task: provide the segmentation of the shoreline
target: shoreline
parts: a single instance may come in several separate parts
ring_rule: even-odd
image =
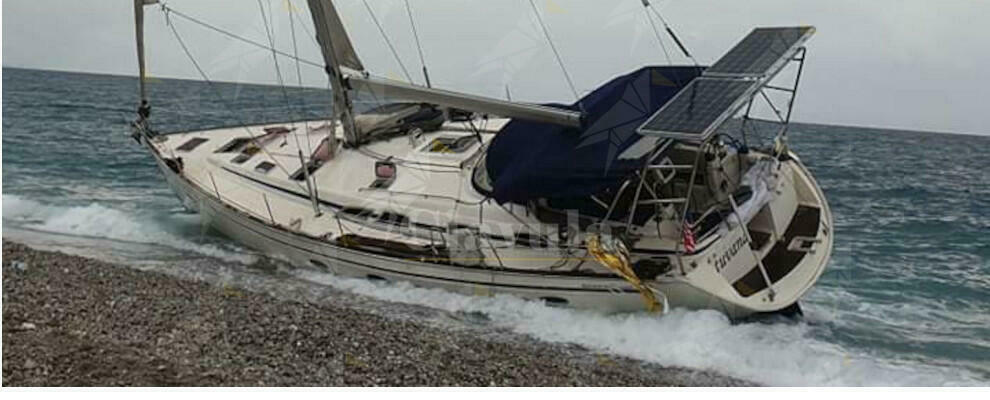
[[[50,251],[38,250],[3,238],[3,386],[733,386],[754,384],[708,371],[663,366],[595,352],[579,346],[541,342],[516,334],[489,334],[471,329],[450,329],[405,317],[390,318],[386,313],[335,301],[335,295],[322,300],[286,298],[234,285],[212,283]]]

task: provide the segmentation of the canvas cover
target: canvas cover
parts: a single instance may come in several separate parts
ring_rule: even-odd
[[[515,119],[506,124],[493,140],[487,153],[486,166],[493,189],[491,195],[498,203],[512,202],[521,203],[540,198],[560,198],[585,197],[619,184],[647,161],[646,153],[636,158],[622,159],[618,156],[644,138],[635,130],[680,90],[704,70],[699,67],[647,67],[613,79],[585,96],[573,105],[549,105],[584,112],[585,118],[581,128],[571,128],[558,125]]]

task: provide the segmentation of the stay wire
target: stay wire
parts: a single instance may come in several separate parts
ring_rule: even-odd
[[[325,65],[305,59],[301,59],[285,52],[275,49],[258,42],[232,33],[192,17],[174,9],[162,3],[161,7],[163,11],[170,15],[174,15],[205,28],[209,29],[231,38],[257,47],[263,49],[273,51],[279,55],[290,58],[293,58],[300,62],[323,70]]]
[[[227,103],[219,89],[208,76],[194,57],[175,27],[170,17],[170,10],[163,5],[162,7],[167,25],[171,30],[180,46],[195,68],[217,97],[221,105],[232,115],[236,115]],[[254,134],[241,121],[241,128],[243,128],[251,139],[253,143],[273,161],[279,169],[283,171],[288,176],[290,174],[283,164],[260,144]],[[301,184],[297,182],[296,185],[302,189]]]
[[[662,39],[662,36],[653,18],[650,14],[650,11],[644,8],[644,12],[647,19],[654,33],[659,45],[661,48],[669,65],[673,65],[672,59]]]
[[[305,113],[305,96],[303,92],[303,83],[301,73],[301,65],[297,58],[295,63],[297,76],[297,85],[300,91],[298,95],[299,97],[298,102],[299,114],[304,117]],[[287,7],[289,16],[290,28],[293,50],[293,55],[298,56],[298,48],[295,29],[295,24],[293,14],[294,7],[292,4],[291,0],[286,0]],[[309,134],[309,125],[305,122],[303,123],[308,153],[311,155],[313,154],[312,146]]]
[[[542,30],[556,59],[557,62],[562,70],[566,81],[576,100],[580,100],[580,97],[572,80],[553,41],[547,28],[533,0],[528,0],[531,6]]]
[[[266,13],[263,4],[261,0],[258,0],[258,3],[265,29],[266,34],[272,49],[272,56],[279,87],[286,105],[287,111],[291,112],[292,108],[286,88],[276,52],[275,49],[274,39],[269,18]]]
[[[411,76],[398,54],[379,21],[374,13],[367,0],[362,0],[368,12],[390,50],[406,78],[409,83],[413,83]]]
[[[648,1],[644,0],[644,3],[651,12],[660,20],[664,27],[675,43],[679,47],[686,57],[690,59],[696,67],[700,67],[697,61],[680,40],[668,23],[656,9],[654,5]]]
[[[425,83],[428,88],[432,87],[423,51],[414,19],[412,10],[408,0],[404,0],[404,1],[413,35],[416,43],[419,57],[423,71],[424,79]]]
[[[269,0],[269,12],[266,14],[262,0],[257,0],[261,15],[264,25],[266,34],[272,49],[275,48],[274,38],[270,22],[272,17],[271,4]],[[292,108],[278,61],[276,53],[273,50],[272,54],[276,75],[282,95],[286,105],[286,111],[291,114]],[[312,158],[311,146],[308,142],[309,138],[307,134],[307,146],[310,150],[305,157],[300,159],[301,164],[301,168],[308,168],[309,163],[308,158]],[[292,135],[298,150],[301,152],[302,148],[296,128],[294,123],[292,123],[293,130]]]

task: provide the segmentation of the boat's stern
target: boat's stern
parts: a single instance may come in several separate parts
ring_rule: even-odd
[[[798,301],[814,284],[824,271],[833,249],[833,220],[831,211],[821,190],[810,173],[797,157],[792,154],[772,173],[774,177],[770,191],[772,199],[764,204],[746,224],[731,224],[713,244],[696,253],[684,256],[682,260],[690,284],[714,296],[707,306],[724,309],[728,314],[741,316],[754,313],[773,312],[786,309]]]

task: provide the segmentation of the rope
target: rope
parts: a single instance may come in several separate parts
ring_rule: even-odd
[[[556,47],[551,37],[533,0],[528,0],[531,6],[547,41],[563,73],[568,85],[576,100],[580,100],[580,97]]]
[[[407,80],[411,83],[413,83],[411,76],[405,66],[380,23],[374,13],[367,0],[362,0],[371,17],[377,27],[385,42],[388,46],[392,54],[402,70]]]
[[[652,288],[643,283],[629,264],[628,250],[622,242],[616,239],[611,239],[609,243],[604,243],[597,233],[586,238],[586,245],[588,253],[600,264],[625,280],[639,292],[646,306],[648,312],[666,312],[666,304],[661,304]]]

